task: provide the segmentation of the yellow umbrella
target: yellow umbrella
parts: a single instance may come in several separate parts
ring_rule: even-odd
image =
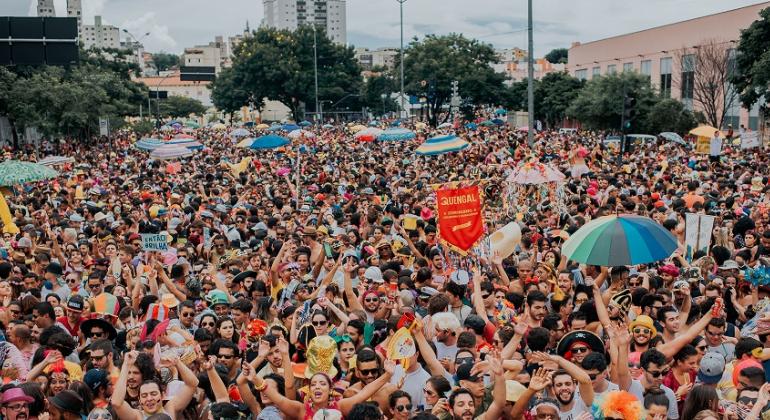
[[[251,146],[255,139],[253,138],[245,138],[239,142],[236,146],[236,147],[243,148],[247,148]]]
[[[226,125],[222,124],[223,123],[220,123],[213,125],[211,128],[215,130],[224,130],[227,128]]]
[[[715,132],[720,131],[716,128],[706,125],[702,125],[690,131],[689,134],[694,135],[700,137],[705,137],[709,138],[713,137]]]
[[[355,133],[356,132],[366,129],[367,127],[359,124],[352,127],[350,127],[350,131]]]
[[[268,129],[269,127],[269,125],[263,123],[256,125],[256,129],[261,129],[259,130]]]

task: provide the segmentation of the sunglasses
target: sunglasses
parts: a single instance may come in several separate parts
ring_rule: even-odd
[[[481,298],[482,296],[482,300],[483,299],[485,300],[489,298],[490,294],[482,294]]]
[[[379,301],[379,298],[367,298],[366,297],[365,302],[375,302]]]
[[[366,369],[360,370],[361,375],[366,377],[369,376],[373,376],[379,374],[379,369],[377,368],[373,368],[375,369]]]
[[[222,359],[229,360],[235,358],[235,355],[228,355],[218,354],[217,357]]]
[[[88,288],[91,289],[95,289],[101,287],[101,284],[88,284]]]
[[[644,328],[640,327],[638,328],[634,328],[633,331],[636,334],[650,334],[651,332],[651,330],[647,328]]]
[[[200,326],[203,327],[214,327],[215,325],[215,323],[211,322],[213,323],[201,323]]]
[[[588,374],[589,378],[593,381],[594,380],[602,374],[600,373],[590,373]]]
[[[102,331],[96,332],[98,331],[91,331],[90,336],[91,337],[103,337],[105,334],[106,333]]]
[[[322,321],[312,321],[312,325],[318,327],[318,326],[322,326],[326,325],[328,321],[324,320]]]
[[[590,350],[586,347],[576,347],[572,349],[572,353],[577,354],[587,353]]]
[[[637,369],[641,368],[641,367],[640,363],[628,363],[628,367],[631,368]]]
[[[661,376],[665,376],[668,372],[668,370],[665,370],[661,371],[647,371],[653,378],[657,378]]]
[[[704,352],[708,349],[708,346],[704,345],[700,346],[698,346],[695,348],[699,351]]]
[[[436,395],[434,394],[436,393],[432,391],[427,389],[428,388],[424,388],[423,391],[426,394],[430,396]]]
[[[195,315],[194,312],[184,312],[179,315],[182,317],[193,317]]]
[[[398,412],[401,412],[408,411],[412,410],[412,404],[408,404],[404,405],[399,405],[395,407]]]

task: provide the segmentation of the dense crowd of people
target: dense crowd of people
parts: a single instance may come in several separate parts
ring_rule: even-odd
[[[8,152],[4,159],[38,161],[49,153],[75,158],[57,167],[58,178],[16,186],[4,192],[19,233],[4,226],[0,247],[1,407],[2,419],[257,419],[442,420],[501,419],[770,419],[770,282],[770,192],[767,153],[741,149],[729,141],[701,156],[692,147],[664,140],[639,144],[619,158],[601,134],[540,132],[529,147],[526,134],[501,126],[470,130],[458,124],[454,131],[472,145],[460,152],[434,156],[417,156],[414,149],[437,130],[417,130],[418,139],[402,142],[359,142],[344,125],[314,129],[285,148],[256,151],[237,147],[228,130],[197,129],[189,133],[206,147],[191,157],[170,161],[155,160],[133,146],[137,136],[126,130],[108,139],[47,144],[46,149]],[[651,217],[676,236],[681,246],[666,260],[639,266],[599,267],[579,264],[562,255],[561,244],[591,219],[620,212]],[[480,185],[484,192],[484,218],[488,234],[515,220],[523,236],[511,257],[479,250],[465,258],[440,243],[434,185],[449,182]],[[526,162],[542,162],[566,175],[562,185],[543,193],[531,186],[512,190],[506,177]],[[690,256],[685,247],[685,213],[716,216],[709,247]],[[394,342],[405,330],[416,351],[409,358],[395,358]],[[168,250],[144,251],[143,234],[165,234]],[[179,130],[154,133],[171,139]]]

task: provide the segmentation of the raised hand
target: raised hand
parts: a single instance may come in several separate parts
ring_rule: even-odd
[[[203,363],[203,369],[206,371],[210,370],[215,368],[217,359],[216,356],[210,355],[207,360]]]
[[[124,357],[124,363],[130,366],[134,364],[138,355],[138,351],[134,350],[134,351],[127,352]]]
[[[262,358],[266,357],[268,354],[270,350],[270,344],[267,340],[261,339],[259,340],[258,351],[258,356]]]
[[[391,376],[393,375],[395,370],[396,364],[394,361],[387,359],[383,364],[383,370],[385,375]]]
[[[552,374],[544,368],[539,368],[531,378],[529,388],[530,389],[536,392],[539,392],[543,390],[552,383]]]

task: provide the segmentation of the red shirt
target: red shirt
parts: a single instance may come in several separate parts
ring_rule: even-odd
[[[83,321],[82,317],[78,320],[77,324],[73,326],[69,324],[69,320],[67,316],[63,316],[56,319],[56,321],[62,324],[70,333],[73,337],[77,338],[79,334],[79,330],[80,326]]]

